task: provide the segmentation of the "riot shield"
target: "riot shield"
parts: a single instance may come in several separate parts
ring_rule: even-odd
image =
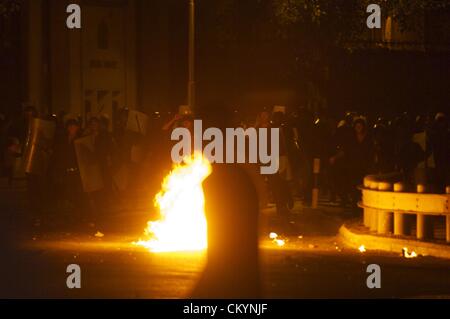
[[[25,173],[29,174],[42,176],[46,174],[48,168],[55,132],[56,126],[54,122],[37,119],[33,119],[30,128],[25,149],[23,163]]]
[[[127,188],[129,184],[130,174],[128,165],[124,164],[122,164],[118,170],[113,174],[113,182],[116,188],[120,191],[125,191]]]
[[[148,132],[149,118],[146,114],[133,110],[129,110],[129,113],[127,125],[127,130],[134,133],[139,134],[135,137],[138,142],[132,146],[131,151],[131,163],[141,163],[145,156],[145,146],[142,142],[142,136],[146,136]]]
[[[98,191],[103,189],[104,184],[99,161],[95,154],[94,137],[90,135],[76,140],[74,143],[76,152],[79,170],[84,192],[89,193]]]
[[[129,110],[128,117],[127,126],[127,130],[146,136],[147,135],[149,120],[148,116],[146,114],[133,110]]]

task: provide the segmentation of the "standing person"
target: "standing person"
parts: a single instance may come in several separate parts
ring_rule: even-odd
[[[334,189],[336,194],[340,199],[342,206],[346,206],[349,204],[351,189],[351,183],[348,177],[351,169],[347,162],[347,159],[345,151],[348,150],[350,144],[353,138],[353,117],[348,113],[345,118],[341,121],[339,123],[332,139],[332,155],[329,160],[332,189]]]
[[[106,115],[102,115],[99,119],[99,128],[98,133],[95,139],[95,148],[96,154],[100,167],[103,179],[104,184],[104,188],[102,196],[103,209],[104,208],[108,209],[111,206],[114,192],[113,185],[112,171],[113,163],[113,153],[115,149],[115,142],[113,136],[109,130],[109,119]]]
[[[25,172],[27,183],[27,194],[29,210],[33,224],[37,226],[41,224],[41,219],[45,210],[46,200],[46,179],[48,171],[48,159],[52,151],[51,147],[53,143],[54,133],[49,130],[49,127],[40,127],[41,123],[34,124],[38,117],[38,112],[33,106],[27,106],[23,111],[21,115],[10,129],[10,136],[18,138],[20,142],[24,161]]]
[[[22,146],[22,149],[24,149],[30,132],[31,126],[33,119],[37,118],[38,113],[35,107],[31,106],[26,106],[20,116],[14,120],[8,131],[8,136],[18,138]]]
[[[254,184],[257,188],[259,196],[260,208],[267,207],[271,201],[270,194],[274,192],[271,191],[271,186],[269,182],[269,177],[264,175],[260,175],[258,168],[255,176],[260,176],[261,178],[256,180],[258,181]],[[257,114],[256,120],[254,126],[255,130],[263,129],[267,129],[270,135],[271,118],[270,113],[266,111]],[[270,137],[268,135],[268,141],[270,141]],[[275,198],[274,194],[271,195]]]
[[[437,183],[441,190],[450,183],[450,137],[449,124],[447,116],[443,113],[438,113],[435,118],[434,124],[432,129],[431,140],[431,145],[436,169]]]
[[[131,161],[131,153],[133,142],[132,135],[127,132],[128,109],[124,108],[118,111],[117,120],[114,127],[113,138],[116,144],[116,150],[114,158],[114,163],[116,167],[123,165],[129,165]]]
[[[105,123],[102,124],[100,119],[96,117],[91,117],[88,121],[84,136],[90,136],[93,142],[93,151],[90,155],[90,161],[96,166],[97,172],[97,176],[101,181],[101,187],[89,193],[92,216],[91,216],[93,220],[97,219],[99,213],[100,213],[109,206],[109,199],[111,187],[111,179],[109,179],[108,170],[110,162],[107,161],[111,158],[107,155],[110,154],[109,144],[107,140],[107,134],[104,132],[105,128]]]
[[[404,180],[410,183],[415,183],[416,176],[414,176],[414,173],[419,164],[425,160],[425,152],[419,144],[413,140],[414,132],[414,125],[408,114],[404,114],[399,118],[397,119],[395,135],[395,160],[396,168],[404,175]]]
[[[272,117],[271,128],[280,128],[279,147],[279,171],[275,174],[268,176],[269,185],[273,193],[277,209],[278,214],[285,216],[289,213],[289,209],[292,209],[294,204],[288,182],[291,178],[291,173],[290,164],[288,156],[288,150],[285,127],[284,124],[284,114],[280,112],[275,112]]]
[[[104,180],[105,185],[110,186],[111,177],[110,172],[110,168],[112,164],[112,153],[114,149],[114,140],[112,134],[108,131],[109,125],[109,119],[103,115],[101,118],[93,117],[89,119],[87,128],[85,134],[86,136],[89,135],[93,136],[94,140],[94,145],[96,158],[101,167],[102,173]]]
[[[194,128],[194,116],[191,114],[179,114],[177,113],[171,120],[164,125],[162,129],[164,132],[168,132],[169,138],[170,140],[170,134],[171,136],[173,130],[177,128],[185,128],[189,130],[191,134],[192,142],[191,152],[193,150]]]
[[[299,140],[299,132],[297,126],[298,115],[296,111],[293,111],[287,118],[284,133],[285,131],[285,137],[287,148],[287,152],[291,174],[290,172],[290,181],[289,181],[292,197],[297,196],[301,196],[301,163],[302,165]]]
[[[354,125],[354,134],[345,152],[350,174],[349,175],[351,182],[351,198],[355,205],[358,200],[359,193],[356,187],[363,182],[364,177],[369,173],[373,166],[374,147],[373,140],[368,131],[367,123],[365,119],[360,118],[355,120]]]
[[[130,183],[130,177],[136,175],[135,170],[137,169],[133,163],[132,158],[133,145],[139,141],[139,134],[132,132],[127,129],[129,115],[129,111],[127,108],[123,108],[118,110],[112,136],[114,143],[114,149],[112,159],[113,187],[117,191],[122,192],[130,188],[130,187],[136,183]]]
[[[163,125],[162,130],[165,131],[171,131],[177,127],[178,127],[179,121],[181,120],[183,116],[181,114],[177,113],[170,119],[170,120]]]
[[[71,210],[83,213],[86,208],[84,204],[85,201],[82,186],[75,148],[74,144],[75,140],[81,136],[81,126],[77,119],[69,119],[65,124],[65,128],[64,133],[60,139],[56,141],[54,149],[53,160],[54,165],[51,173],[54,184],[55,190],[59,192],[59,198],[64,203],[71,204]],[[76,216],[71,215],[73,219]]]
[[[377,173],[387,173],[392,172],[394,168],[393,159],[393,154],[394,152],[393,147],[393,143],[391,133],[389,130],[388,125],[384,119],[378,118],[376,123],[373,128],[374,136],[374,167]]]
[[[307,108],[300,108],[299,114],[296,125],[298,136],[299,151],[300,181],[300,192],[304,201],[311,204],[311,191],[313,183],[312,169],[314,153],[313,149],[314,141],[314,122],[313,115]]]
[[[326,114],[322,114],[321,116],[316,119],[314,127],[314,133],[315,141],[313,149],[313,161],[319,158],[320,162],[318,181],[319,185],[314,186],[316,187],[320,186],[321,191],[325,193],[333,189],[330,184],[330,166],[328,160],[330,153],[330,149],[332,149],[332,132],[333,130],[331,120]]]
[[[101,116],[99,121],[100,125],[100,129],[97,138],[96,142],[96,146],[102,168],[103,168],[105,177],[110,181],[111,177],[112,155],[115,148],[115,142],[112,134],[109,130],[109,118],[105,115]],[[109,187],[111,185],[108,183]]]

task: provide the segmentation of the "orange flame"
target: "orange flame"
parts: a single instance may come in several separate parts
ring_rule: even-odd
[[[176,165],[171,172],[164,180],[162,184],[162,190],[155,196],[155,205],[160,211],[160,220],[153,222],[149,222],[145,234],[148,239],[139,241],[134,244],[148,248],[151,252],[170,252],[193,251],[203,250],[207,248],[207,223],[204,208],[204,196],[202,186],[202,182],[212,173],[212,166],[199,152],[190,157],[186,157],[183,164]]]

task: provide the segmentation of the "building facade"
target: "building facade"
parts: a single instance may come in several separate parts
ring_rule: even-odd
[[[21,0],[22,68],[22,102],[34,106],[43,114],[59,114],[63,112],[75,116],[80,116],[84,119],[101,114],[113,117],[116,110],[125,107],[149,112],[165,110],[184,104],[186,96],[187,42],[185,35],[187,13],[184,2],[174,0],[160,1],[126,0]],[[69,29],[66,25],[67,18],[70,14],[66,12],[67,6],[73,3],[81,6],[81,29]]]

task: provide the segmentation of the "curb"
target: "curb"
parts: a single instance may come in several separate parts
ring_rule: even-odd
[[[408,248],[409,251],[415,251],[418,255],[435,257],[440,258],[450,259],[450,245],[427,242],[423,242],[415,240],[391,237],[386,237],[364,233],[355,229],[348,225],[344,224],[339,230],[339,236],[346,245],[357,249],[363,244],[367,250],[378,250],[396,253],[401,253],[404,248]]]

